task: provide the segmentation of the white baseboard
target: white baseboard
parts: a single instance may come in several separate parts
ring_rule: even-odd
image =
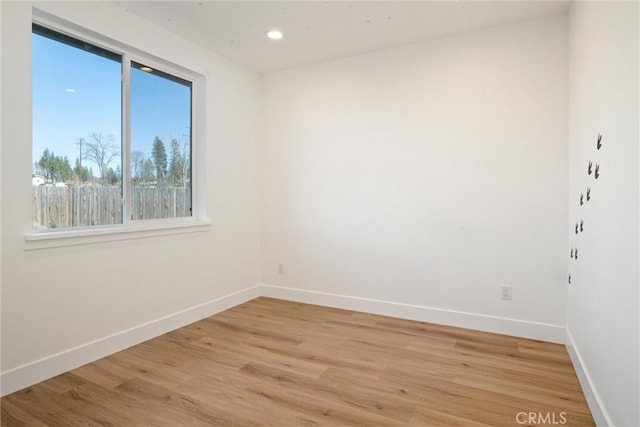
[[[260,296],[261,287],[258,285],[251,287],[146,323],[44,358],[0,373],[1,395],[3,396],[78,367],[145,341],[246,302]]]
[[[260,292],[262,296],[318,305],[412,320],[452,326],[532,339],[563,344],[565,343],[565,326],[526,321],[438,308],[343,295],[262,284]]]
[[[566,340],[565,344],[589,407],[597,426],[602,427],[609,426],[613,426],[611,419],[595,387],[578,348],[567,326],[566,331]]]
[[[560,326],[437,308],[342,295],[261,284],[213,300],[117,333],[5,371],[0,374],[0,394],[3,396],[63,373],[150,339],[256,298],[262,296],[369,313],[496,333],[558,343],[565,343],[565,328]]]

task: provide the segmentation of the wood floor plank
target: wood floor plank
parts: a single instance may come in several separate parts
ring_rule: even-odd
[[[409,424],[412,426],[424,427],[422,426],[439,427],[451,426],[462,427],[490,427],[493,425],[478,422],[471,419],[445,413],[423,406],[418,406],[414,412],[414,414]]]
[[[452,356],[455,355],[455,358],[462,361],[471,361],[484,364],[488,366],[510,368],[520,371],[532,373],[537,373],[544,372],[557,377],[561,382],[563,381],[559,379],[564,377],[564,381],[572,382],[575,374],[570,364],[553,364],[543,363],[533,360],[528,360],[524,358],[511,358],[508,353],[500,354],[484,353],[480,347],[459,346],[455,343],[453,352],[448,353]],[[414,343],[408,345],[408,349],[420,351],[424,351],[424,347],[418,346]],[[544,369],[540,368],[544,365]]]
[[[2,398],[0,426],[24,426],[279,426],[514,426],[519,412],[564,415],[569,426],[595,426],[564,345],[519,338],[267,298],[259,298]]]
[[[48,425],[39,420],[33,415],[17,406],[13,401],[7,401],[2,403],[0,417],[0,421],[3,425],[20,426],[45,427]]]

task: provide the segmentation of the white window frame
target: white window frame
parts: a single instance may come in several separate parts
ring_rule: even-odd
[[[203,143],[204,129],[198,125],[204,122],[204,96],[205,76],[126,45],[50,17],[34,10],[32,22],[57,32],[91,44],[122,56],[122,73],[121,77],[122,103],[121,111],[122,121],[121,137],[122,187],[122,224],[33,230],[25,236],[25,250],[41,249],[170,235],[206,231],[210,229],[211,222],[206,218],[206,204],[204,187],[205,179],[198,148]],[[132,220],[131,179],[131,166],[129,161],[131,145],[130,134],[131,125],[130,106],[131,61],[141,63],[187,81],[191,82],[191,215],[186,217],[139,220]]]

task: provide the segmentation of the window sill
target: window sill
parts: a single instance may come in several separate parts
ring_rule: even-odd
[[[82,245],[147,238],[162,236],[210,231],[211,222],[199,220],[189,220],[187,221],[156,222],[144,225],[110,226],[57,230],[36,231],[25,236],[25,251],[33,250]]]

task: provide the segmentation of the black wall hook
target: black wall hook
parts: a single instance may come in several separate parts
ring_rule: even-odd
[[[584,203],[584,196],[581,192],[580,198],[580,202],[579,203],[581,207]]]
[[[584,222],[581,218],[580,223],[580,232],[583,232],[584,230]]]
[[[578,248],[575,248],[574,255],[574,259],[576,259],[577,261],[578,257]]]
[[[574,256],[574,250],[575,249],[571,248],[570,255],[570,256],[573,260]]]
[[[597,139],[597,150],[600,150],[602,146],[601,139],[602,141],[602,135],[603,134],[599,133]]]
[[[589,161],[588,166],[588,175],[591,175],[592,173],[592,169],[593,165],[592,161]]]
[[[570,273],[568,276],[568,283],[571,284],[572,277]]]
[[[594,175],[595,179],[598,179],[600,175],[600,167],[597,163],[595,166],[595,170]]]
[[[578,234],[579,229],[579,225],[576,221],[575,228],[575,234]]]
[[[591,190],[588,186],[586,194],[586,200],[589,201],[590,201],[591,197]]]

